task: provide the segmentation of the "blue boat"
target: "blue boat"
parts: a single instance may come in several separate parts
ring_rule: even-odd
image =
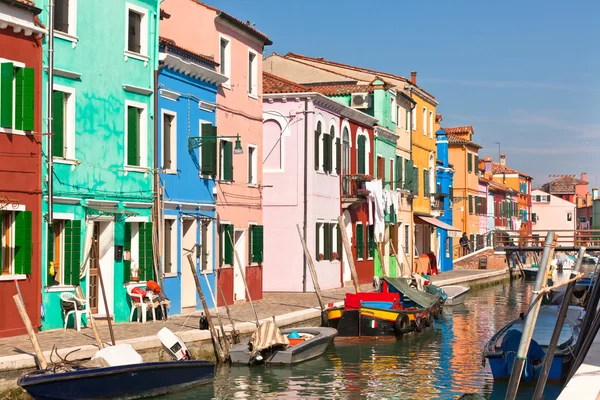
[[[484,357],[489,362],[494,380],[509,379],[520,342],[524,325],[524,315],[508,324],[495,334],[489,341],[484,350]],[[526,381],[530,381],[539,377],[543,361],[556,323],[559,305],[541,306],[535,327],[522,377]],[[562,379],[568,371],[568,367],[572,359],[572,347],[576,343],[579,332],[580,318],[584,309],[577,306],[570,306],[558,341],[556,350],[549,373],[548,379]]]
[[[24,375],[19,378],[18,383],[32,397],[37,400],[60,400],[117,399],[121,400],[142,398],[162,395],[187,389],[196,386],[212,382],[214,375],[214,363],[206,361],[183,360],[179,361],[155,362],[95,368],[76,368],[72,371],[59,373],[54,373],[46,371],[35,371]]]

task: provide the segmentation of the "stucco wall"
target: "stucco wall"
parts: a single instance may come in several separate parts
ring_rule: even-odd
[[[574,230],[576,227],[576,205],[568,201],[562,199],[556,196],[551,195],[550,202],[534,202],[532,206],[532,212],[536,214],[538,221],[533,224],[533,229],[539,232],[540,237],[544,237],[546,232],[550,230]],[[549,195],[541,190],[534,190],[532,193],[533,196],[540,195]],[[571,214],[571,221],[567,221],[567,214]],[[564,236],[572,236],[565,232]],[[563,238],[561,244],[565,243]],[[560,236],[560,232],[556,232]]]

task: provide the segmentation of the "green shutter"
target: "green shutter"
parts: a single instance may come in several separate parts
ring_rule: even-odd
[[[364,226],[361,224],[357,224],[356,227],[356,243],[357,255],[357,259],[364,259]]]
[[[469,207],[469,214],[473,214],[473,197],[472,195],[468,195]]]
[[[414,164],[412,160],[406,158],[405,163],[405,174],[406,174],[405,178],[404,189],[408,190],[412,192],[414,188],[413,179],[414,181]]]
[[[331,232],[330,225],[329,223],[325,223],[323,224],[324,236],[324,250],[323,252],[325,261],[326,260],[331,260]]]
[[[64,157],[64,113],[64,99],[65,93],[58,91],[53,91],[52,119],[52,131],[53,135],[52,148],[53,157]]]
[[[23,101],[24,85],[24,68],[17,68],[15,76],[15,113],[14,128],[18,130],[23,130],[23,119],[24,105]]]
[[[413,188],[412,190],[416,197],[417,196],[418,197],[420,191],[419,188],[419,176],[418,169],[417,167],[413,167]]]
[[[217,143],[216,139],[217,133],[217,127],[207,124],[201,124],[201,137],[213,137],[208,140],[203,140],[201,148],[201,173],[205,175],[217,175]]]
[[[322,136],[323,144],[323,171],[326,172],[331,172],[331,167],[330,169],[331,161],[331,146],[330,135],[326,133],[325,132]]]
[[[23,68],[22,70],[24,75],[22,105],[23,103],[23,114],[22,118],[23,122],[22,130],[30,131],[34,130],[35,110],[35,70],[32,68]]]
[[[64,280],[63,284],[68,285],[79,285],[79,279],[81,259],[81,220],[69,220],[65,221],[64,236]]]
[[[13,81],[14,67],[13,63],[2,63],[0,66],[0,127],[7,128],[12,128],[13,124]]]
[[[54,225],[48,225],[47,232],[47,242],[46,240],[47,246],[47,259],[46,268],[47,278],[46,285],[49,286],[53,284],[55,280],[53,275],[50,275],[50,262],[54,261]]]
[[[140,280],[143,281],[154,280],[154,265],[152,241],[152,222],[139,223],[138,240],[138,252]]]
[[[336,166],[335,170],[337,175],[340,175],[341,169],[341,153],[342,149],[341,146],[341,142],[339,138],[336,138]]]
[[[234,240],[234,232],[233,225],[229,224],[225,224],[227,225],[223,225],[223,236],[225,253],[224,256],[224,263],[228,265],[234,265],[234,249],[232,243],[233,238]]]
[[[478,196],[476,196],[475,199],[475,213],[477,214],[481,214],[481,198]]]
[[[403,164],[404,162],[402,157],[398,156],[396,156],[396,187],[400,189],[402,189],[403,179]]]
[[[358,168],[358,174],[365,174],[365,161],[366,155],[365,144],[366,140],[365,136],[360,135],[358,139],[357,153],[358,163],[357,170]]]
[[[131,223],[125,221],[124,230],[124,252],[129,252],[131,257],[131,236],[132,236],[131,229]],[[124,266],[124,273],[123,282],[129,282],[131,278],[130,272],[131,270],[131,258],[129,260],[125,260],[125,258],[123,262]]]
[[[430,193],[429,180],[429,172],[428,170],[424,170],[423,172],[424,186],[424,196],[427,197],[428,197]]]
[[[472,154],[470,153],[468,153],[468,172],[471,173],[473,169],[473,163]]]
[[[260,225],[252,226],[251,236],[252,246],[252,262],[256,262],[260,263],[263,262],[263,235],[264,227]]]
[[[320,134],[320,130],[316,129],[318,130],[315,130],[314,141],[314,166],[316,172],[320,169],[319,156],[319,146]]]
[[[479,162],[478,155],[474,155],[474,169],[475,173],[478,173],[479,167]]]
[[[233,181],[233,167],[232,163],[233,159],[233,143],[230,141],[223,142],[224,146],[223,153],[223,170],[222,179],[226,181]]]
[[[140,114],[138,109],[134,107],[128,107],[127,111],[128,115],[127,138],[127,164],[132,166],[136,166],[140,165],[139,140],[139,118]]]
[[[338,259],[341,260],[342,260],[342,253],[343,253],[342,249],[342,245],[341,228],[339,224],[337,226],[337,249]]]
[[[14,257],[15,273],[18,274],[31,274],[32,260],[32,215],[31,211],[21,211],[16,214],[15,221],[15,253]]]
[[[368,237],[368,257],[370,258],[374,258],[375,254],[375,250],[376,244],[375,246],[374,231],[374,225],[370,225],[367,229]]]
[[[315,239],[316,237],[315,244],[315,256],[317,259],[318,260],[320,252],[320,231],[319,227],[320,223],[316,223],[315,226],[316,229],[315,234]]]

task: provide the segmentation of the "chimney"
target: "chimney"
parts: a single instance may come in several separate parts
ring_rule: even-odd
[[[598,199],[599,191],[597,188],[593,188],[595,189],[592,189],[592,196],[593,200],[597,200]]]
[[[581,180],[588,182],[587,181],[587,173],[583,172],[581,174]]]
[[[416,80],[417,72],[415,71],[411,71],[411,81],[413,85],[416,85]]]
[[[492,157],[488,157],[490,156],[484,158],[484,172],[492,172]]]
[[[506,165],[506,154],[500,154],[500,164],[504,166]]]

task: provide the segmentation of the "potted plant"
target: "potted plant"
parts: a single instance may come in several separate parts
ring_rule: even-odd
[[[370,191],[367,189],[358,189],[357,192],[357,196],[364,199],[368,198],[370,194]]]
[[[338,254],[337,252],[333,252],[332,255],[332,259],[334,260],[338,260],[339,258],[338,259]]]
[[[318,256],[318,260],[321,261],[325,260],[324,259],[324,254],[322,253],[321,252]]]

